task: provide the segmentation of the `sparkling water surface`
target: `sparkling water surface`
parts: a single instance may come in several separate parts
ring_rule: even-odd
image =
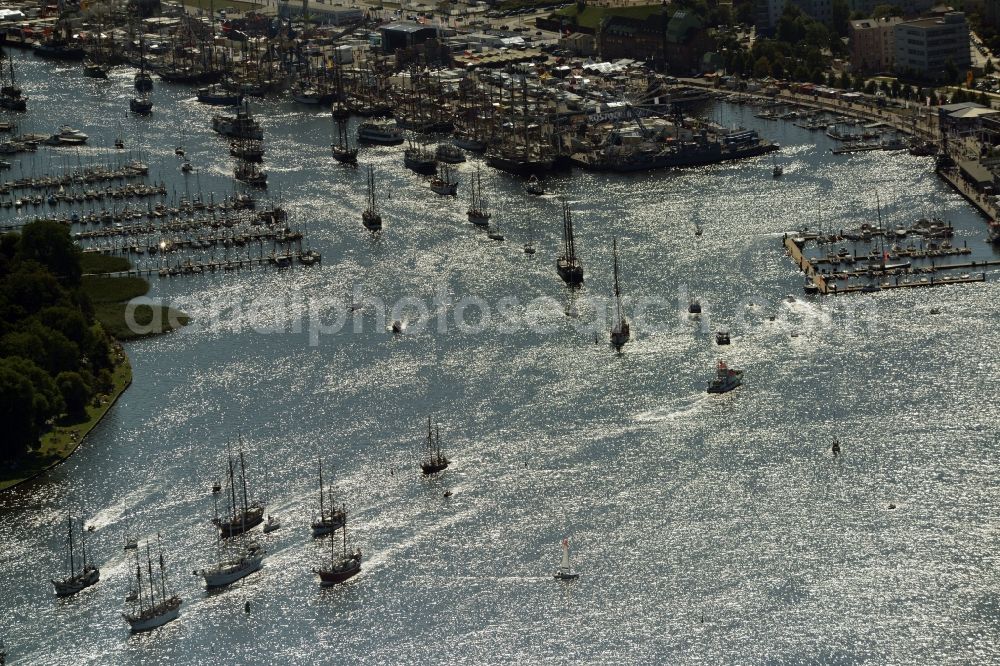
[[[402,164],[401,148],[362,148],[359,162],[376,166],[386,228],[375,238],[360,225],[366,177],[331,160],[329,112],[267,99],[254,106],[265,128],[271,187],[323,257],[322,265],[281,272],[265,269],[153,280],[152,292],[195,318],[186,331],[127,345],[135,381],[73,457],[41,479],[0,496],[0,629],[15,663],[616,663],[996,663],[1000,610],[995,562],[998,356],[993,349],[1000,289],[995,282],[822,299],[801,296],[802,276],[784,254],[781,233],[806,223],[846,229],[874,219],[876,190],[891,224],[934,213],[951,220],[976,257],[991,257],[982,218],[934,176],[932,161],[897,152],[831,156],[831,140],[786,123],[757,120],[750,108],[720,104],[708,111],[718,122],[754,127],[782,145],[783,179],[772,180],[770,157],[697,169],[617,176],[576,171],[549,179],[550,196],[528,197],[516,179],[483,167],[487,198],[508,239],[498,244],[465,220],[469,182],[478,158],[461,165],[458,199],[440,198]],[[29,105],[20,131],[50,132],[67,123],[92,137],[82,150],[46,148],[15,158],[14,176],[44,173],[106,155],[120,129],[176,195],[233,191],[227,143],[210,131],[211,108],[196,103],[193,89],[156,82],[152,117],[125,117],[133,70],[117,68],[106,83],[83,78],[78,66],[47,63],[15,51]],[[206,593],[192,572],[215,557],[210,483],[220,476],[226,445],[243,433],[254,487],[284,526],[267,537],[265,568],[222,592]],[[121,614],[131,581],[121,543],[128,530],[165,541],[170,586],[184,598],[180,619],[150,634],[130,638]],[[310,539],[307,522],[316,510],[316,459],[334,470],[336,493],[349,507],[351,540],[365,552],[362,573],[337,588],[321,589],[311,570],[328,558],[328,541]],[[68,600],[55,600],[49,581],[63,569],[63,526],[68,510],[96,527],[87,540],[102,573],[101,583]],[[611,240],[619,238],[622,284],[630,313],[638,299],[661,299],[634,317],[633,339],[619,356],[607,346],[607,323],[590,327],[594,299],[611,295]],[[562,221],[558,195],[570,201],[587,285],[571,296],[555,273]],[[437,478],[422,478],[417,467],[428,413],[440,420],[442,445],[454,463]],[[720,355],[745,371],[745,386],[720,397],[704,393]],[[357,290],[368,303],[338,332],[308,335],[315,321],[331,322]],[[572,536],[578,581],[563,585],[552,579],[563,536]],[[404,335],[389,335],[375,302],[391,307],[406,296]],[[184,145],[196,171],[185,178],[173,150]],[[702,319],[686,314],[688,294],[702,299]],[[731,347],[715,346],[716,329],[732,331]],[[538,254],[522,253],[530,224]],[[834,436],[843,444],[839,460],[828,453]],[[506,316],[496,316],[503,297],[514,299]],[[465,303],[485,301],[492,317]]]

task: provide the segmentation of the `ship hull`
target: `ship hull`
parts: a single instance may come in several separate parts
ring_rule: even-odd
[[[527,177],[533,175],[538,176],[543,175],[551,171],[553,167],[553,162],[545,160],[524,160],[513,158],[508,158],[498,155],[491,155],[487,157],[487,164],[496,169],[510,173],[515,175]]]
[[[487,213],[477,212],[468,212],[467,216],[470,222],[475,225],[484,227],[489,225],[491,215]]]
[[[225,587],[255,572],[259,571],[262,567],[263,556],[255,556],[257,557],[248,558],[241,567],[223,571],[219,570],[214,572],[203,572],[203,577],[205,580],[206,588],[211,589]]]
[[[56,597],[66,597],[74,595],[86,588],[99,582],[100,576],[99,569],[94,568],[80,574],[73,578],[60,581],[52,580],[55,591]]]
[[[712,151],[693,151],[659,155],[641,161],[619,162],[578,162],[578,165],[591,170],[616,172],[623,173],[668,168],[680,168],[702,166],[734,160],[754,157],[770,153],[780,149],[776,144],[762,144],[739,149]]]
[[[319,577],[321,586],[326,587],[342,583],[359,573],[361,569],[361,551],[357,551],[339,566],[328,570],[319,569],[314,571]]]
[[[236,536],[250,530],[263,522],[263,509],[257,509],[246,512],[243,519],[226,522],[219,520],[215,522],[220,531],[221,536],[225,538]]]
[[[131,633],[141,633],[155,629],[172,621],[178,617],[182,600],[176,596],[159,604],[144,613],[134,616],[123,615],[124,619],[129,623]]]
[[[571,264],[562,259],[557,262],[557,271],[561,278],[569,285],[578,285],[583,283],[583,270],[581,266]]]

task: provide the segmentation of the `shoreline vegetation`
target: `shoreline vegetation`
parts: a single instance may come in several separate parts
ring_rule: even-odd
[[[135,333],[126,318],[128,302],[149,292],[150,284],[140,277],[111,277],[94,273],[127,272],[132,266],[126,258],[82,253],[70,240],[68,231],[57,223],[33,222],[20,232],[0,235],[0,419],[8,434],[0,448],[0,492],[38,477],[70,457],[132,382],[132,367],[121,342],[167,333],[190,320],[188,316],[164,305],[139,305],[132,314],[135,325],[147,329],[155,314],[160,325],[152,331]]]

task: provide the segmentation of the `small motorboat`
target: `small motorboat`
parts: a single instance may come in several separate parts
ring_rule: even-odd
[[[189,161],[185,161],[180,167],[182,172],[187,173],[192,171],[193,170],[193,166],[192,165]]]
[[[524,250],[525,254],[531,255],[535,254],[536,250],[532,243],[529,242],[524,244]]]
[[[268,515],[267,520],[263,528],[263,532],[266,534],[278,530],[281,526],[280,521],[275,517],[271,515]]]
[[[218,480],[213,483],[212,490],[213,493],[217,493],[221,491],[222,487],[220,482]]]
[[[702,307],[699,300],[696,298],[692,298],[689,302],[688,312],[691,314],[702,314]]]
[[[185,157],[185,149],[182,147],[178,146],[175,150],[175,155],[183,157],[184,155]]]
[[[725,331],[718,331],[716,334],[716,341],[718,345],[730,345],[730,336],[729,332]]]
[[[524,188],[527,193],[537,196],[543,195],[545,191],[543,186],[536,175],[531,175],[528,181],[525,183]]]
[[[391,328],[392,333],[397,335],[402,333],[405,325],[401,321],[397,320],[392,323]]]

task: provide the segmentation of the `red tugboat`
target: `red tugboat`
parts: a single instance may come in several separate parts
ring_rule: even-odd
[[[707,389],[708,393],[716,393],[721,394],[732,390],[740,386],[742,382],[743,370],[730,369],[724,361],[720,360],[717,365],[717,371],[716,378],[712,380]]]

